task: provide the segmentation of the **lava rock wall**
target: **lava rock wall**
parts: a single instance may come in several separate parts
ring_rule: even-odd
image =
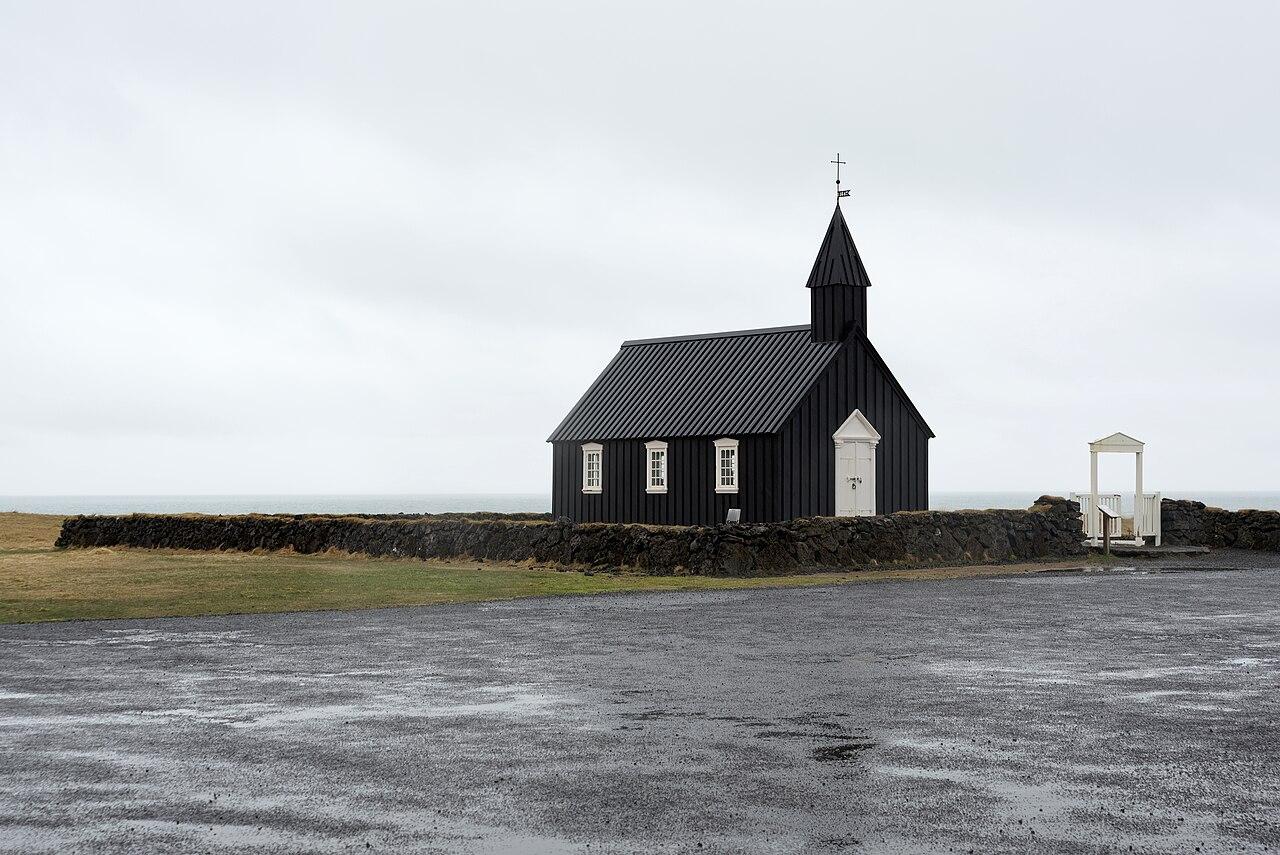
[[[1280,512],[1267,510],[1247,510],[1231,511],[1207,506],[1201,502],[1190,500],[1163,499],[1161,509],[1162,542],[1166,544],[1280,551]]]
[[[650,526],[596,523],[578,524],[523,515],[488,515],[484,518],[266,515],[221,516],[179,515],[80,516],[66,519],[57,546],[77,548],[118,546],[207,550],[290,550],[300,553],[335,551],[381,556],[521,562],[599,569],[625,569],[657,575],[765,576],[824,570],[1009,562],[1084,556],[1079,505],[1061,498],[1044,496],[1028,510],[908,511],[873,517],[799,519],[778,524],[702,527]]]

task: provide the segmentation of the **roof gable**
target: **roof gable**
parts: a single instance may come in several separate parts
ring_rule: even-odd
[[[624,342],[616,356],[551,435],[549,441],[576,441],[610,439],[658,439],[683,436],[734,435],[775,433],[842,346],[840,342],[812,342],[809,325]]]
[[[833,434],[832,438],[838,442],[854,440],[868,440],[876,444],[881,439],[881,435],[871,424],[859,409],[855,409],[850,415]]]
[[[1118,432],[1108,436],[1089,443],[1090,451],[1105,452],[1141,452],[1145,446],[1143,442],[1121,432]]]
[[[886,363],[862,329],[855,329],[851,337],[858,342],[876,367],[890,384],[893,389],[901,398],[911,413],[930,438],[936,438],[935,434]]]

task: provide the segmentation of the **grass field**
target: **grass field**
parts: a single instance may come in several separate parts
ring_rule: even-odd
[[[907,571],[866,571],[763,578],[660,577],[630,574],[590,574],[527,566],[373,558],[333,554],[311,555],[111,548],[59,550],[53,548],[62,517],[0,512],[0,623],[345,609],[469,602],[536,596],[632,591],[669,591],[830,584],[898,578],[938,578],[1032,571],[1048,565],[949,568]]]

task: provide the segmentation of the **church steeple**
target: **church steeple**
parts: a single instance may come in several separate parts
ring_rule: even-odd
[[[855,325],[866,331],[866,290],[871,284],[837,200],[837,204],[806,285],[811,295],[811,335],[814,341],[842,341]]]

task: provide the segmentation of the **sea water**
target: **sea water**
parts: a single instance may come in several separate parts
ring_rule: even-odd
[[[13,510],[34,513],[63,514],[193,513],[217,514],[272,513],[305,514],[375,513],[379,514],[464,512],[468,511],[523,512],[546,512],[550,510],[550,494],[492,493],[464,493],[460,494],[322,495],[193,495],[49,496],[0,496],[0,511]]]
[[[0,496],[0,511],[57,514],[192,513],[223,514],[262,513],[430,513],[474,511],[515,512],[548,512],[551,504],[549,493],[441,493],[435,494],[360,495],[216,495],[98,496]],[[965,492],[939,491],[930,494],[930,508],[942,510],[1001,508],[1026,509],[1044,492]],[[1194,499],[1229,510],[1252,509],[1280,510],[1280,492],[1224,492],[1187,490],[1162,492],[1164,497]],[[1132,514],[1132,496],[1122,494],[1123,511]]]
[[[930,492],[930,509],[942,510],[1005,508],[1027,508],[1044,492],[1070,498],[1071,491],[1010,492]],[[1280,491],[1243,491],[1239,492],[1192,490],[1161,491],[1162,498],[1179,499],[1190,499],[1203,502],[1209,506],[1232,510],[1250,509],[1263,510],[1280,510]],[[1133,497],[1131,488],[1127,494],[1122,490],[1110,491],[1121,493],[1122,514],[1133,515]]]

